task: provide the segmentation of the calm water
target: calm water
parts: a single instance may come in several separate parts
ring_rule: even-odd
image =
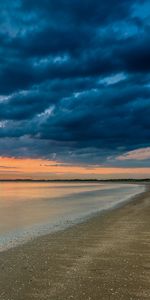
[[[33,237],[64,228],[84,219],[99,211],[110,208],[126,200],[132,196],[143,191],[144,187],[136,185],[123,184],[79,183],[46,183],[42,182],[40,183],[16,182],[12,183],[8,182],[0,182],[0,251],[26,241]]]

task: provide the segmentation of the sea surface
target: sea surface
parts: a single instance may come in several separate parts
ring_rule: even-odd
[[[23,243],[37,236],[60,230],[79,222],[101,211],[112,208],[128,200],[135,195],[144,191],[144,187],[142,185],[110,183],[80,182],[4,182],[0,182],[0,252],[15,246],[21,243]]]

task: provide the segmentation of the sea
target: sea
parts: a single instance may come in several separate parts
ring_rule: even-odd
[[[8,249],[19,245],[35,238],[36,237],[60,230],[63,230],[68,227],[83,221],[105,210],[111,209],[130,200],[137,194],[141,193],[145,189],[143,185],[123,183],[78,182],[19,182],[0,182],[0,251],[4,251]]]

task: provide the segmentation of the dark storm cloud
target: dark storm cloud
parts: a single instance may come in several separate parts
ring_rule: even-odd
[[[101,147],[103,146],[111,148],[115,146],[131,145],[134,145],[135,141],[137,144],[137,139],[147,140],[150,134],[148,130],[149,122],[150,104],[149,106],[150,88],[145,88],[133,87],[127,86],[125,89],[123,85],[112,87],[107,87],[107,90],[103,89],[90,92],[88,90],[87,94],[80,95],[75,99],[67,99],[59,103],[59,106],[53,111],[53,115],[49,117],[45,123],[41,125],[41,137],[51,139],[67,141],[75,141],[79,143],[78,147],[82,147],[86,143],[87,145],[93,143]],[[137,135],[134,134],[138,128]]]
[[[25,93],[15,94],[13,95],[9,98],[3,98],[5,99],[0,102],[0,120],[6,120],[4,119],[11,120],[18,120],[29,119],[38,114],[42,113],[50,104],[51,103],[53,103],[54,99],[52,95],[48,95],[45,93],[40,93],[36,91],[33,91],[29,93],[23,92]],[[52,97],[52,99],[50,103],[50,101],[50,97]]]
[[[19,0],[0,2],[1,15],[0,44],[0,136],[2,143],[0,147],[0,155],[5,155],[54,158],[70,163],[112,164],[124,165],[123,161],[116,162],[114,157],[130,150],[148,146],[150,138],[150,87],[149,83],[150,75],[150,23],[147,11],[149,6],[148,2],[139,0],[128,1],[108,0],[103,2],[96,0],[90,1],[66,0],[52,1]]]

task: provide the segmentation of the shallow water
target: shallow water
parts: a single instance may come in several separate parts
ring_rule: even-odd
[[[112,207],[143,191],[144,187],[142,186],[126,184],[100,183],[76,183],[24,182],[0,182],[0,251],[15,246],[20,243],[24,242],[35,236],[41,235],[46,233],[64,228],[82,220],[92,215],[92,214]]]

